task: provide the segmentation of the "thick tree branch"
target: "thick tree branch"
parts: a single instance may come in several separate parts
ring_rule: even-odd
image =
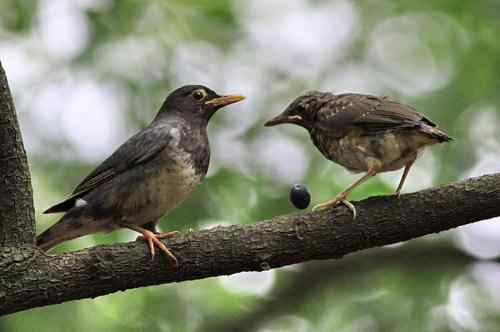
[[[359,216],[354,222],[350,213],[344,206],[323,212],[286,215],[248,225],[237,225],[183,234],[169,240],[168,244],[179,260],[180,265],[177,272],[171,261],[163,256],[158,256],[152,262],[144,242],[100,246],[76,252],[53,256],[47,255],[35,249],[22,250],[7,248],[8,252],[0,252],[0,313],[10,313],[30,308],[77,299],[99,296],[121,290],[156,284],[225,275],[246,271],[257,271],[317,259],[340,258],[346,254],[365,249],[399,242],[500,215],[500,174],[475,178],[441,187],[404,195],[397,199],[391,196],[370,198],[356,203]]]
[[[4,70],[0,62],[0,246],[34,246],[35,224],[32,191],[30,176],[26,156],[13,102]]]

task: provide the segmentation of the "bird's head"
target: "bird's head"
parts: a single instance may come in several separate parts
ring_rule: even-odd
[[[200,85],[186,85],[175,90],[166,98],[156,118],[157,119],[170,114],[175,114],[184,118],[195,120],[199,120],[203,123],[207,123],[216,111],[223,107],[240,101],[244,99],[244,97],[240,95],[226,95],[222,96],[207,87]]]
[[[296,98],[281,114],[266,122],[264,125],[268,127],[287,123],[299,125],[307,129],[311,129],[313,125],[316,114],[331,94],[315,91],[310,91]]]

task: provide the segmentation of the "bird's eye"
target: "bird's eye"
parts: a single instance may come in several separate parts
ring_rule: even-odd
[[[204,99],[207,95],[206,91],[202,89],[198,89],[200,90],[195,90],[192,95],[193,95],[193,98],[199,101]]]

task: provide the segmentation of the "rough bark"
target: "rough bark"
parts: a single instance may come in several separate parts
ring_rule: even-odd
[[[31,183],[27,160],[13,102],[4,70],[0,62],[0,246],[34,246],[35,222]]]
[[[224,275],[245,271],[259,271],[316,259],[340,258],[346,254],[365,249],[399,242],[425,235],[439,232],[462,225],[500,215],[500,174],[479,177],[441,187],[395,197],[374,197],[356,203],[359,215],[354,222],[345,206],[322,212],[286,215],[248,225],[237,225],[210,229],[180,235],[168,241],[169,246],[179,260],[179,267],[176,271],[170,259],[159,255],[152,262],[144,242],[99,246],[75,252],[51,256],[34,249],[9,249],[0,253],[1,282],[0,297],[0,313],[10,313],[34,307],[108,294],[116,291],[150,285]]]
[[[340,258],[346,254],[365,249],[399,242],[500,215],[500,174],[486,176],[402,196],[398,199],[391,197],[374,197],[356,203],[359,216],[354,222],[349,211],[343,206],[322,212],[286,215],[248,225],[237,225],[183,234],[169,240],[168,244],[180,262],[177,270],[172,261],[159,254],[152,262],[144,242],[98,246],[76,252],[50,256],[34,247],[34,224],[32,196],[25,152],[4,72],[0,70],[0,288],[0,315],[36,307],[78,299],[99,296],[121,290],[163,283],[197,279],[246,271],[258,271],[316,259]]]

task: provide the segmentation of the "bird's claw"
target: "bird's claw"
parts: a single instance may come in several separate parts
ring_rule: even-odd
[[[151,256],[152,261],[155,255],[155,245],[175,262],[176,267],[178,267],[178,260],[167,247],[160,239],[172,237],[179,233],[177,231],[155,234],[148,231],[137,237],[137,240],[147,241],[150,250]]]
[[[352,203],[347,200],[346,200],[344,195],[340,195],[331,200],[321,204],[315,205],[312,209],[313,212],[321,210],[338,205],[340,203],[342,203],[353,212],[353,221],[357,216],[357,212],[355,207]]]
[[[353,215],[352,219],[355,220],[357,216],[357,211],[355,207],[352,203],[347,200],[343,199],[341,202],[349,209],[351,210]]]

